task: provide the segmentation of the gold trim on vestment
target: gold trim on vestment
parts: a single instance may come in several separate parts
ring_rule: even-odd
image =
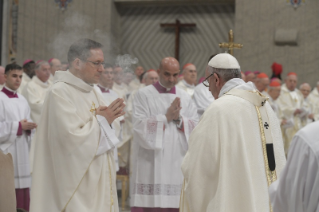
[[[265,171],[267,179],[268,187],[275,181],[277,180],[276,169],[275,171],[271,171],[269,168],[267,152],[266,147],[266,139],[263,126],[263,121],[260,113],[259,108],[258,106],[255,106],[257,112],[259,124],[260,129],[261,137],[263,152],[264,159],[265,165]],[[270,205],[270,211],[273,212],[271,204]]]

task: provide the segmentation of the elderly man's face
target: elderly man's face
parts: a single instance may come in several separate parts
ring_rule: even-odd
[[[297,76],[293,75],[290,75],[289,77],[288,75],[285,81],[286,85],[288,89],[288,90],[293,91],[294,91],[297,85]]]
[[[193,65],[189,65],[184,69],[183,73],[184,77],[184,79],[187,83],[192,85],[196,84],[197,76],[197,71],[195,66]]]
[[[310,93],[311,91],[311,87],[309,85],[305,84],[300,88],[301,93],[302,93],[304,98],[306,99]]]
[[[81,60],[81,64],[79,70],[78,69],[80,77],[83,81],[84,81],[89,84],[94,84],[98,83],[102,73],[104,70],[104,65],[103,67],[104,59],[104,55],[102,50],[100,49],[91,49],[90,51],[91,53],[89,57],[84,61]]]
[[[268,87],[269,83],[269,78],[258,78],[257,77],[256,82],[255,84],[257,89],[261,92],[262,92]]]
[[[150,72],[149,73],[148,71],[147,76],[145,80],[145,84],[146,86],[152,84],[156,83],[158,80],[158,76],[157,72],[153,71]]]
[[[247,75],[246,78],[246,82],[252,81],[251,82],[255,83],[256,79],[256,75],[253,73],[251,73]]]
[[[57,59],[53,59],[51,62],[51,74],[54,75],[56,71],[61,70],[61,64],[60,60]]]
[[[37,77],[43,82],[47,82],[50,76],[50,65],[48,64],[42,64],[39,69],[35,71]]]
[[[278,87],[273,87],[269,88],[269,89],[268,93],[270,97],[274,100],[275,100],[279,97],[281,90],[281,86],[276,86]]]

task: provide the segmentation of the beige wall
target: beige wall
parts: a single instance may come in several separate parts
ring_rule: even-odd
[[[299,76],[299,84],[303,82],[310,82],[313,87],[318,79],[319,81],[319,41],[318,37],[319,31],[319,1],[315,1],[307,0],[305,5],[301,5],[300,7],[295,9],[291,6],[287,4],[287,1],[270,0],[264,1],[236,0],[235,31],[235,41],[244,44],[244,49],[235,51],[235,55],[238,59],[243,71],[250,70],[257,70],[265,72],[270,75],[272,62],[282,63],[284,71],[282,76],[285,76],[289,71],[297,72]],[[276,29],[298,29],[298,42],[297,46],[281,46],[275,45],[274,40]]]
[[[109,60],[118,50],[118,35],[119,27],[116,21],[118,15],[112,0],[96,0],[92,1],[84,0],[79,0],[73,1],[66,11],[62,12],[53,1],[43,0],[29,0],[27,1],[19,1],[18,47],[18,51],[17,62],[21,64],[26,59],[30,58],[36,60],[42,59],[47,60],[52,57],[57,57],[63,61],[67,60],[66,54],[71,43],[79,38],[86,37],[100,41],[105,46],[106,52],[106,59]],[[115,37],[111,32],[115,31]]]

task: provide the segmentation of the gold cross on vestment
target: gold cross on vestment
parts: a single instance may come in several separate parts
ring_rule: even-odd
[[[241,49],[243,46],[243,44],[234,43],[233,41],[234,39],[233,31],[231,29],[229,32],[229,42],[227,43],[220,43],[219,46],[221,48],[226,48],[228,49],[228,53],[232,55],[233,55],[233,49]]]
[[[96,110],[95,104],[92,100],[92,105],[90,111],[90,113],[91,111],[94,116],[96,114],[94,114]]]

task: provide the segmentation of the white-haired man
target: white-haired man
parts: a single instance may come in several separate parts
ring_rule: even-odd
[[[280,127],[277,117],[269,104],[266,97],[260,95],[251,82],[245,83],[241,78],[240,66],[235,58],[227,53],[221,53],[212,58],[208,64],[210,74],[204,82],[209,88],[215,100],[206,110],[197,126],[193,131],[189,141],[189,148],[182,164],[182,170],[184,177],[183,197],[181,198],[180,211],[185,212],[193,212],[197,211],[206,212],[236,212],[240,211],[251,212],[270,212],[268,187],[279,175],[285,163],[285,157]]]
[[[196,86],[197,74],[196,66],[195,65],[191,63],[188,63],[183,66],[183,72],[182,72],[184,77],[183,80],[179,81],[176,86],[177,86],[185,91],[192,97],[193,97],[195,86]]]
[[[313,111],[314,113],[315,108],[315,104],[312,104],[312,103],[309,98],[309,95],[311,91],[311,87],[308,83],[304,83],[300,85],[299,90],[301,93],[303,97],[303,102],[301,108],[302,108],[302,112],[300,115],[302,127],[303,127],[308,124],[315,121],[315,117]]]
[[[50,72],[51,72],[49,80],[52,85],[54,80],[54,75],[56,71],[61,70],[61,61],[59,59],[55,58],[52,58],[48,60],[48,62],[50,66]]]

